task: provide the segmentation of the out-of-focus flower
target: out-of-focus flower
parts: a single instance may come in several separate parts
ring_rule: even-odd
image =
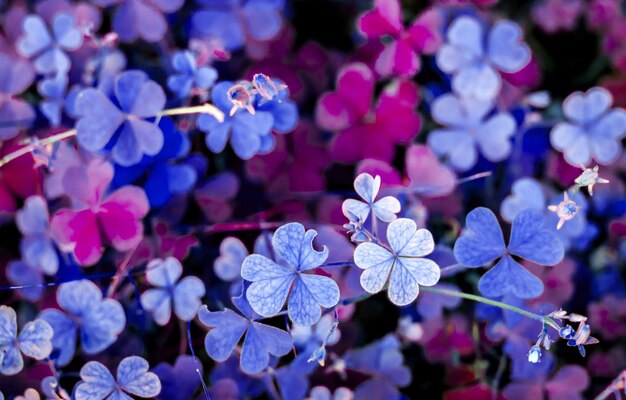
[[[29,63],[21,59],[12,57],[7,54],[0,52],[0,76],[4,77],[0,82],[0,140],[6,140],[15,136],[21,128],[29,126],[35,117],[32,107],[26,102],[17,97],[29,87],[33,81],[34,77],[34,73],[32,68]]]
[[[533,20],[547,33],[551,34],[560,31],[565,31],[572,30],[575,26],[579,16],[583,13],[585,3],[581,0],[543,0],[542,2],[533,6],[531,13]]]
[[[202,66],[198,65],[198,61],[194,54],[190,51],[178,51],[172,57],[172,65],[175,71],[168,79],[167,84],[169,89],[175,93],[181,98],[185,98],[189,96],[196,87],[204,90],[209,89],[215,82],[218,76],[217,72],[213,67]]]

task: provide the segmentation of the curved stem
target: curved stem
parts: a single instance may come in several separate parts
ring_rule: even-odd
[[[529,318],[534,319],[548,325],[557,331],[561,328],[549,317],[533,313],[511,305],[501,302],[489,299],[481,296],[450,290],[433,287],[420,286],[420,290],[466,299],[482,303],[520,314]]]

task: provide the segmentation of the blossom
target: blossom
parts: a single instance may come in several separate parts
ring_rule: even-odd
[[[12,57],[0,51],[0,76],[6,77],[0,81],[0,120],[4,122],[0,127],[0,140],[6,140],[12,138],[17,134],[21,127],[28,126],[35,117],[33,110],[28,103],[18,98],[21,93],[27,90],[33,81],[34,77],[34,73],[32,68],[28,62],[17,58]]]
[[[206,90],[214,84],[217,78],[217,72],[214,68],[205,66],[199,66],[196,58],[192,52],[188,51],[178,51],[172,57],[172,64],[175,71],[168,79],[167,84],[169,89],[175,93],[181,98],[185,98],[191,94],[194,87]]]
[[[345,216],[352,222],[365,222],[369,216],[370,212],[374,214],[372,218],[377,218],[385,222],[391,222],[396,218],[396,214],[400,211],[400,203],[394,196],[386,196],[376,201],[380,189],[381,181],[380,176],[373,177],[367,173],[360,173],[354,181],[354,187],[357,193],[364,201],[349,199],[345,200],[342,205],[342,210]]]
[[[531,53],[528,47],[522,40],[523,33],[519,26],[513,22],[506,20],[499,21],[486,33],[480,21],[470,16],[460,16],[452,22],[446,34],[446,43],[439,48],[436,55],[437,64],[441,70],[452,75],[452,87],[460,96],[482,101],[494,99],[500,90],[501,84],[501,78],[498,72],[513,73],[520,71],[531,60]]]
[[[614,163],[621,153],[620,140],[626,136],[626,110],[619,108],[611,109],[612,101],[612,96],[605,88],[595,87],[585,92],[575,92],[569,95],[563,102],[563,112],[569,121],[557,123],[550,133],[550,140],[553,147],[563,153],[566,161],[573,165],[587,165],[594,159],[598,164],[607,165]]]
[[[492,116],[488,116],[493,106],[492,102],[460,97],[450,94],[446,94],[437,98],[432,105],[432,113],[433,119],[446,127],[431,132],[428,137],[428,145],[437,155],[448,157],[450,166],[460,171],[470,170],[476,163],[478,159],[477,147],[484,157],[493,162],[501,161],[507,158],[512,150],[511,138],[517,130],[515,120],[510,114],[502,112]]]
[[[377,159],[389,162],[393,158],[395,145],[410,142],[420,130],[421,120],[415,109],[418,103],[417,88],[411,81],[393,81],[384,88],[375,106],[371,105],[374,94],[374,77],[371,70],[365,65],[358,62],[342,66],[338,74],[336,91],[323,94],[319,99],[316,109],[316,123],[324,129],[338,132],[331,143],[330,150],[332,158],[341,162],[352,163],[367,158]],[[401,125],[403,129],[396,129]]]
[[[389,278],[388,296],[392,303],[400,306],[409,304],[416,299],[419,291],[419,285],[432,286],[438,282],[440,277],[440,269],[434,261],[423,258],[434,250],[434,241],[431,233],[425,229],[417,229],[416,223],[410,219],[400,218],[390,223],[387,229],[388,248],[376,243],[368,242],[359,244],[354,255],[355,264],[360,268],[365,270],[361,276],[360,281],[364,289],[370,293],[377,293],[381,291]]]

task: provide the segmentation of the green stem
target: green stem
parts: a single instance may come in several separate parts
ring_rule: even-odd
[[[514,306],[480,296],[456,291],[431,287],[420,286],[420,290],[436,293],[449,296],[457,297],[474,301],[494,306],[506,310],[514,312],[532,319],[534,319],[552,327],[559,332],[560,328],[551,318],[530,312]]]

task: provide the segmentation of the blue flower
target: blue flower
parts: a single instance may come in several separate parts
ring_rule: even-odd
[[[59,265],[58,257],[53,243],[49,234],[49,214],[46,200],[40,196],[32,196],[25,200],[23,208],[16,213],[16,223],[23,236],[20,243],[20,250],[24,261],[31,266],[36,268],[48,275],[53,275],[57,272]]]
[[[162,148],[164,142],[163,133],[159,127],[146,119],[154,117],[162,110],[165,104],[165,95],[161,87],[153,81],[142,71],[133,70],[120,73],[114,80],[112,89],[109,97],[101,90],[90,88],[83,90],[77,95],[75,103],[75,111],[79,118],[76,124],[78,142],[85,149],[92,152],[99,152],[106,149],[112,149],[112,157],[115,162],[123,166],[130,166],[140,162],[143,155],[157,155]]]
[[[528,47],[522,40],[523,33],[519,26],[513,22],[505,20],[497,22],[486,35],[480,21],[470,16],[460,16],[451,23],[446,35],[446,43],[439,48],[436,57],[437,66],[443,71],[452,75],[452,87],[455,92],[464,97],[469,97],[482,101],[494,99],[500,90],[501,84],[501,78],[498,72],[514,73],[519,71],[531,60],[531,53]]]
[[[57,291],[56,296],[59,305],[67,314],[57,309],[47,309],[42,311],[38,317],[50,323],[54,330],[54,335],[52,339],[52,344],[60,353],[57,361],[60,366],[65,366],[72,360],[75,351],[78,331],[80,331],[81,347],[86,354],[95,354],[101,352],[117,340],[117,336],[122,332],[126,324],[126,319],[123,308],[119,302],[113,299],[103,299],[101,290],[93,282],[86,280],[80,280],[62,284]]]
[[[165,400],[172,399],[189,400],[194,398],[194,394],[200,384],[198,376],[198,371],[202,375],[203,368],[201,362],[192,356],[186,355],[179,355],[176,359],[174,366],[164,362],[160,363],[152,370],[159,378],[161,383],[162,389],[158,397]]]
[[[167,82],[168,88],[178,95],[181,99],[188,97],[194,87],[205,89],[210,88],[215,82],[218,76],[217,71],[211,67],[198,67],[196,59],[192,52],[188,51],[177,51],[172,58],[172,64],[176,73],[169,77]]]
[[[71,64],[70,60],[64,51],[72,51],[77,49],[83,44],[83,34],[76,25],[76,21],[72,15],[64,13],[59,13],[54,16],[52,23],[52,32],[49,31],[44,21],[40,16],[32,14],[23,19],[23,29],[24,35],[19,38],[17,42],[17,50],[23,56],[28,58],[35,57],[34,66],[36,71],[42,74],[49,74],[58,73],[65,74],[70,70]]]
[[[272,246],[275,254],[287,263],[281,264],[273,261],[265,256],[254,254],[246,257],[242,266],[241,275],[243,279],[252,282],[246,294],[247,298],[255,312],[265,317],[270,317],[278,313],[282,308],[289,294],[288,307],[288,315],[296,325],[311,326],[320,319],[321,313],[320,306],[328,308],[335,306],[339,300],[339,289],[336,283],[328,277],[304,273],[321,265],[328,258],[328,249],[324,246],[322,251],[316,251],[311,244],[317,233],[314,229],[305,232],[305,228],[299,223],[289,223],[277,229],[272,239]]]
[[[177,130],[173,121],[169,118],[164,117],[159,122],[159,127],[163,133],[163,145],[159,153],[153,156],[144,155],[140,162],[131,166],[115,165],[115,174],[111,186],[112,190],[133,183],[147,175],[142,183],[151,207],[161,207],[167,204],[173,195],[180,193],[185,193],[192,189],[196,182],[198,174],[193,166],[186,164],[173,164],[174,160],[180,159],[188,154],[190,146],[188,136]]]
[[[34,302],[40,300],[44,292],[44,287],[40,284],[44,284],[44,277],[40,268],[34,267],[20,260],[16,260],[11,262],[7,265],[6,272],[8,280],[15,285],[32,285],[34,286],[16,289],[18,294],[23,298],[29,301]]]
[[[130,394],[138,396],[142,398],[152,398],[158,395],[161,390],[161,383],[157,375],[148,371],[149,365],[145,359],[137,356],[130,356],[121,360],[117,369],[117,379],[115,379],[107,368],[99,362],[95,361],[91,361],[87,363],[81,368],[80,373],[81,380],[76,386],[72,397],[78,400],[102,400],[107,399],[114,400],[131,399]]]
[[[201,114],[197,121],[198,128],[206,133],[206,144],[211,151],[218,153],[223,151],[229,138],[234,151],[241,158],[246,160],[251,158],[262,150],[262,138],[269,136],[274,123],[274,119],[271,113],[262,111],[251,114],[245,110],[239,110],[233,116],[229,115],[232,105],[227,94],[228,90],[233,86],[233,82],[223,81],[213,87],[211,95],[214,105],[224,112],[224,121],[220,122],[213,116],[206,114]]]
[[[552,130],[550,134],[550,140],[553,147],[563,153],[565,159],[569,164],[587,166],[594,158],[598,164],[607,165],[614,163],[621,154],[621,139],[626,136],[626,111],[620,108],[611,109],[613,100],[611,94],[605,88],[595,87],[585,93],[575,92],[569,95],[563,102],[563,112],[569,121],[558,123]]]
[[[428,145],[438,156],[446,156],[450,164],[459,171],[467,171],[476,164],[478,157],[477,147],[485,158],[493,162],[501,161],[507,158],[511,151],[511,143],[510,139],[516,131],[517,126],[513,117],[507,113],[498,113],[488,118],[488,114],[493,107],[493,102],[460,97],[450,94],[445,94],[434,100],[432,107],[432,117],[446,128],[433,130],[428,137]]]
[[[354,187],[357,193],[364,201],[349,199],[345,200],[342,205],[342,213],[352,222],[365,222],[369,216],[370,212],[374,214],[373,218],[377,218],[385,222],[390,222],[394,220],[401,207],[399,202],[394,196],[387,196],[376,201],[381,184],[381,180],[380,176],[373,177],[367,173],[360,173],[354,181]]]
[[[182,320],[188,321],[194,318],[201,303],[201,299],[205,293],[205,285],[200,279],[194,276],[190,276],[180,279],[182,272],[182,264],[175,258],[169,257],[164,260],[156,259],[148,263],[146,273],[146,278],[155,288],[146,290],[141,296],[141,303],[144,309],[152,313],[154,320],[160,325],[165,325],[169,322],[173,305],[175,314]]]
[[[7,375],[14,375],[20,372],[23,368],[24,364],[22,354],[37,360],[42,360],[49,356],[52,351],[51,339],[53,335],[52,327],[45,321],[38,319],[27,323],[22,329],[21,333],[17,336],[17,323],[16,314],[13,308],[1,305],[0,310],[0,373]]]
[[[55,76],[41,80],[38,84],[37,87],[39,93],[44,99],[39,103],[39,108],[42,113],[48,120],[51,126],[57,127],[61,123],[62,111],[65,106],[65,95],[68,83],[68,77],[62,73],[57,73]]]
[[[279,357],[288,353],[292,347],[291,336],[286,331],[254,321],[260,317],[252,309],[244,296],[232,299],[243,316],[227,308],[223,311],[217,312],[211,312],[205,306],[199,310],[198,315],[201,322],[212,329],[207,334],[205,340],[205,347],[208,354],[211,358],[219,362],[226,361],[245,332],[241,355],[240,364],[243,371],[252,374],[263,371],[268,365],[270,360],[270,355]]]
[[[272,131],[282,134],[289,133],[295,129],[299,120],[299,114],[297,106],[289,97],[289,90],[281,90],[271,101],[259,94],[255,98],[256,105],[255,108],[257,113],[264,112],[271,113],[273,120]],[[273,135],[261,136],[261,148],[258,154],[268,154],[275,148],[275,139]]]
[[[359,244],[354,253],[354,262],[360,268],[365,270],[360,277],[361,286],[369,293],[377,293],[381,291],[389,278],[388,296],[392,303],[401,306],[409,304],[417,298],[419,290],[419,285],[432,286],[438,282],[440,277],[440,268],[434,261],[421,258],[431,253],[434,249],[434,241],[430,232],[425,229],[417,229],[416,223],[410,219],[400,218],[390,223],[387,229],[387,237],[389,248],[377,243],[368,242]]]
[[[512,254],[540,265],[551,266],[558,264],[564,258],[564,248],[562,243],[553,231],[544,227],[543,217],[541,213],[531,209],[526,209],[518,213],[513,222],[509,244],[505,245],[501,229],[493,212],[486,208],[480,207],[471,211],[466,217],[466,227],[454,246],[454,254],[459,263],[469,267],[479,267],[500,258],[495,266],[484,274],[479,282],[478,287],[482,294],[489,297],[501,297],[511,293],[520,298],[531,298],[538,297],[543,291],[543,284],[541,280],[524,268],[512,258]]]
[[[202,36],[219,40],[226,50],[233,51],[241,48],[245,45],[247,36],[257,41],[269,41],[279,34],[282,24],[282,11],[284,7],[284,0],[250,0],[246,1],[238,0],[200,0],[199,2],[207,5],[193,15],[192,24],[195,31]]]

